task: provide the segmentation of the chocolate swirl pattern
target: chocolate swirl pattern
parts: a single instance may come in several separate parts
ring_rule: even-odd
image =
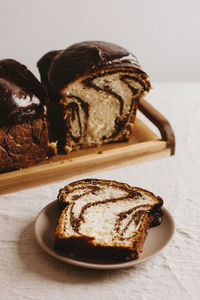
[[[77,80],[70,84],[63,92],[64,94],[61,100],[64,110],[67,132],[68,132],[66,140],[67,149],[72,150],[75,148],[82,148],[85,146],[90,146],[99,145],[113,141],[119,141],[127,139],[131,136],[133,129],[133,124],[137,108],[137,102],[147,87],[145,85],[145,81],[139,80],[133,72],[115,70],[115,71],[96,74],[92,76],[88,76]]]
[[[135,251],[135,242],[139,246],[142,238],[146,237],[146,231],[154,218],[154,214],[158,212],[163,203],[162,199],[153,195],[153,194],[142,189],[128,186],[128,185],[113,181],[93,179],[89,179],[73,183],[60,190],[58,198],[60,205],[63,210],[60,217],[56,232],[57,240],[64,242],[69,241],[68,248],[70,252],[70,239],[78,241],[90,239],[90,245],[94,247],[110,247],[125,248],[132,252]],[[141,232],[145,235],[141,237]]]
[[[78,43],[71,46],[64,50],[49,52],[40,59],[38,63],[38,67],[41,75],[41,79],[46,86],[50,99],[49,107],[53,107],[53,117],[49,114],[52,136],[58,141],[58,148],[66,152],[112,142],[123,141],[127,140],[132,136],[138,101],[151,87],[147,74],[142,70],[136,57],[131,53],[125,49],[117,45],[110,43],[98,41],[85,41],[87,42]],[[55,115],[56,107],[61,111],[64,122],[55,121]],[[60,132],[64,132],[64,135],[60,136]]]

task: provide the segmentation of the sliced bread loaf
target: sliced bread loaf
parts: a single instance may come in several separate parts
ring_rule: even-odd
[[[107,143],[127,140],[132,136],[138,101],[151,87],[147,74],[142,70],[136,57],[131,53],[125,49],[117,45],[110,43],[98,41],[88,41],[75,44],[62,51],[51,51],[44,55],[38,62],[38,66],[43,84],[47,87],[50,100],[48,107],[48,116],[50,123],[50,135],[52,139],[58,141],[58,148],[67,152],[78,149]]]

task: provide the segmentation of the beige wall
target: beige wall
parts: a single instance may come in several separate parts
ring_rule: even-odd
[[[33,1],[29,0],[0,0],[0,58],[4,58],[9,57],[14,58],[28,65],[33,72],[38,76],[37,70],[35,66],[36,61],[48,50],[64,48],[73,43],[85,40],[103,40],[117,43],[127,48],[137,55],[146,72],[148,72],[153,81],[200,81],[200,1],[196,0],[137,0],[37,0]]]

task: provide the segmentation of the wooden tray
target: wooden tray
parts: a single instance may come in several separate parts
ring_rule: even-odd
[[[104,145],[99,147],[76,151],[65,155],[59,155],[33,166],[20,170],[5,173],[0,175],[0,194],[8,193],[31,187],[74,177],[79,176],[88,175],[95,172],[118,167],[126,165],[154,159],[166,156],[173,155],[175,151],[175,137],[169,122],[151,105],[145,100],[141,98],[138,109],[159,129],[160,137],[156,134],[140,120],[137,117],[134,130],[134,136],[130,141],[123,143],[115,143]]]

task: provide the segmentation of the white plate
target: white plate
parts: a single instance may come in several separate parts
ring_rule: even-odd
[[[149,229],[148,234],[143,249],[143,251],[138,259],[134,260],[121,262],[122,261],[109,261],[93,259],[85,259],[78,257],[70,257],[64,254],[59,252],[54,249],[54,235],[58,220],[60,212],[57,201],[53,201],[42,210],[37,217],[35,223],[35,233],[36,239],[38,243],[47,253],[56,258],[64,262],[81,267],[96,269],[117,269],[130,267],[147,260],[153,257],[157,254],[169,243],[173,236],[175,231],[175,225],[172,217],[165,207],[163,211],[162,225]]]

